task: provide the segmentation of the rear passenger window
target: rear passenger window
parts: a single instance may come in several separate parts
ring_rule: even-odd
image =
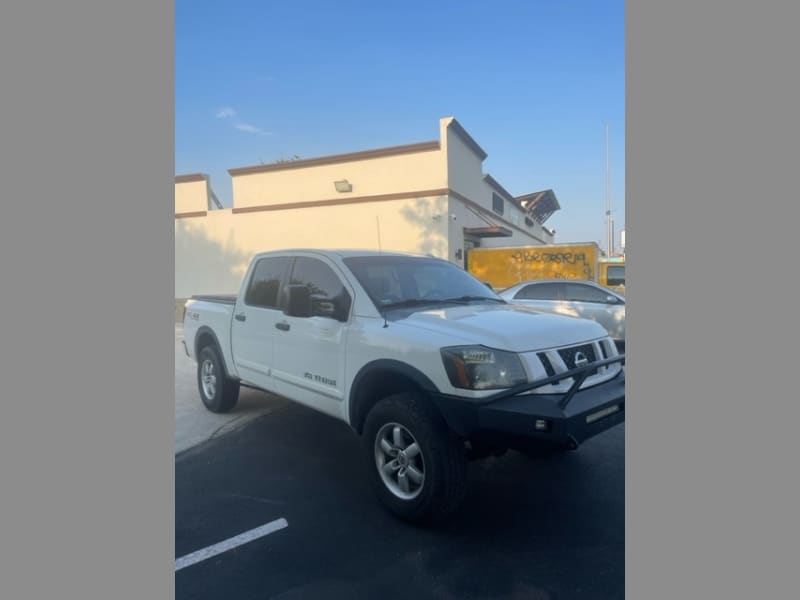
[[[319,316],[332,318],[341,321],[347,321],[350,309],[351,299],[340,279],[328,265],[319,260],[305,257],[298,257],[295,261],[291,277],[290,284],[295,285],[299,284],[308,286],[311,292],[312,308],[312,316]]]
[[[245,304],[252,306],[270,308],[278,308],[278,292],[281,281],[289,261],[289,257],[270,257],[260,259],[254,269],[245,297]]]
[[[542,300],[551,300],[556,301],[561,299],[561,292],[562,284],[556,283],[544,283],[540,284],[532,284],[523,288],[515,295],[515,299]]]

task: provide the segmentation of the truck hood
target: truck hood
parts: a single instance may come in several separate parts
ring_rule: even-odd
[[[415,312],[394,323],[447,336],[468,343],[480,344],[498,349],[519,352],[527,352],[582,343],[608,336],[606,330],[594,321],[537,312],[520,306],[493,304],[439,307]]]

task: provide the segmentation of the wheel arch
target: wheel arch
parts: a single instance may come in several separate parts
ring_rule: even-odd
[[[414,367],[400,361],[388,359],[379,359],[364,365],[353,379],[348,401],[348,414],[350,426],[359,434],[361,434],[366,417],[370,410],[380,399],[392,394],[408,391],[426,394],[435,394],[439,391],[435,384],[423,373]]]
[[[195,334],[194,345],[195,353],[195,357],[199,358],[200,351],[207,346],[212,346],[216,347],[223,370],[226,377],[231,378],[230,374],[228,371],[222,347],[214,331],[206,325],[199,327]]]

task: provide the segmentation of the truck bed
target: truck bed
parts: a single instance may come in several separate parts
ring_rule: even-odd
[[[199,329],[206,330],[214,335],[229,375],[233,376],[237,375],[232,359],[230,339],[230,333],[237,295],[194,295],[186,303],[186,311],[183,324],[183,332],[187,353],[192,359],[197,360],[195,343]]]
[[[191,296],[191,299],[200,301],[213,302],[227,304],[236,304],[237,294],[223,294],[221,295],[195,295]]]

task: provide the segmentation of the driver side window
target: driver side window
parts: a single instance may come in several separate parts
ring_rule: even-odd
[[[573,283],[567,284],[566,300],[570,301],[598,303],[606,303],[607,297],[608,295],[603,291],[592,286]]]
[[[291,274],[290,285],[305,285],[310,289],[312,309],[312,316],[318,316],[331,318],[341,321],[346,321],[349,315],[351,298],[340,279],[328,265],[317,259],[305,257],[298,257],[295,261]]]

